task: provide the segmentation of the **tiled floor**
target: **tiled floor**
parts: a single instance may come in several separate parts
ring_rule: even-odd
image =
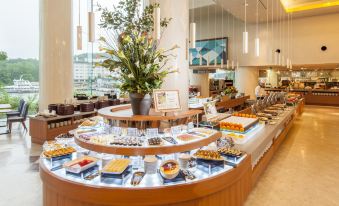
[[[283,206],[287,205],[292,206],[312,205],[323,206],[330,206],[339,205],[339,108],[313,107],[306,107],[303,116],[296,121],[286,140],[278,151],[267,169],[250,195],[245,206]],[[41,187],[41,183],[38,171],[38,166],[36,161],[41,151],[40,145],[30,144],[30,137],[15,126],[12,135],[0,135],[0,206],[42,206]],[[0,128],[0,132],[4,129],[5,128]]]

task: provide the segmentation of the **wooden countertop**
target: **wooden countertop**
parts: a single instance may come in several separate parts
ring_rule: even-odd
[[[122,105],[103,108],[99,110],[98,109],[98,114],[103,117],[107,119],[116,120],[137,121],[152,121],[171,120],[175,120],[193,116],[203,113],[202,112],[201,110],[190,110],[175,112],[166,113],[166,116],[163,116],[163,113],[153,111],[155,109],[151,109],[149,115],[133,115],[132,109],[130,104],[126,105]]]
[[[28,118],[41,121],[51,121],[63,119],[75,117],[80,116],[86,115],[93,114],[97,112],[95,109],[94,111],[90,112],[75,112],[74,114],[70,115],[58,115],[54,117],[47,118],[42,116],[31,116]]]

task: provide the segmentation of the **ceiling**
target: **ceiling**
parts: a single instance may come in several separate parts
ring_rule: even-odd
[[[296,9],[312,8],[317,5],[331,2],[332,6],[292,12],[293,18],[299,18],[312,16],[323,15],[334,13],[339,13],[339,5],[339,1],[329,0],[259,0],[258,8],[259,20],[261,22],[266,22],[268,14],[268,20],[271,21],[273,16],[273,21],[277,21],[281,19],[287,19],[287,13],[285,12],[293,9],[298,10]],[[220,13],[223,11],[229,12],[236,17],[242,20],[246,19],[244,10],[245,0],[190,0],[190,8],[194,10],[195,15],[213,15],[216,13]],[[246,20],[250,23],[256,23],[256,12],[257,0],[247,0],[247,16]],[[338,5],[335,5],[336,1]]]

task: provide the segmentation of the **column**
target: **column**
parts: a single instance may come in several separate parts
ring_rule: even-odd
[[[72,40],[72,0],[40,0],[40,75],[39,110],[41,111],[47,108],[48,104],[55,103],[63,103],[65,99],[69,99],[73,97],[73,75]]]
[[[270,83],[273,88],[278,86],[278,76],[277,71],[271,69],[267,71],[268,83]]]
[[[255,99],[255,88],[258,84],[259,76],[259,72],[257,68],[255,67],[238,67],[240,68],[236,70],[235,75],[235,87],[238,89],[239,93],[245,93],[245,95],[250,95],[251,100],[252,99]]]
[[[188,107],[188,103],[189,93],[188,89],[189,85],[189,73],[188,50],[187,46],[189,29],[189,0],[154,0],[153,2],[157,2],[160,4],[161,14],[161,18],[167,17],[172,19],[170,23],[163,33],[162,36],[159,48],[169,49],[175,45],[181,47],[172,53],[177,55],[177,59],[171,62],[173,68],[177,68],[179,72],[168,75],[165,80],[163,84],[162,89],[170,89],[179,90],[180,96],[180,102],[183,110],[186,110]]]

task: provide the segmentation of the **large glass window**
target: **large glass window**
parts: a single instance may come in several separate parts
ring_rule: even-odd
[[[20,99],[23,98],[30,103],[30,113],[34,113],[37,111],[39,86],[39,12],[39,0],[10,0],[10,1],[1,1],[0,12],[1,16],[7,18],[0,18],[0,92],[0,104],[10,104],[14,110],[18,105]]]
[[[95,63],[101,61],[101,57],[99,48],[101,43],[97,40],[101,37],[106,37],[112,41],[116,40],[119,34],[115,31],[108,31],[99,27],[101,14],[98,10],[98,5],[111,9],[118,4],[120,0],[89,0],[85,1],[81,0],[73,0],[73,18],[74,26],[73,24],[74,54],[74,78],[75,94],[85,94],[89,96],[101,96],[107,94],[119,94],[117,76],[117,74],[109,71],[105,68],[95,66]],[[95,14],[95,42],[89,42],[88,21],[88,12],[93,10]],[[82,30],[81,35],[82,39],[81,43],[82,49],[77,49],[78,37],[77,26],[81,26]]]

